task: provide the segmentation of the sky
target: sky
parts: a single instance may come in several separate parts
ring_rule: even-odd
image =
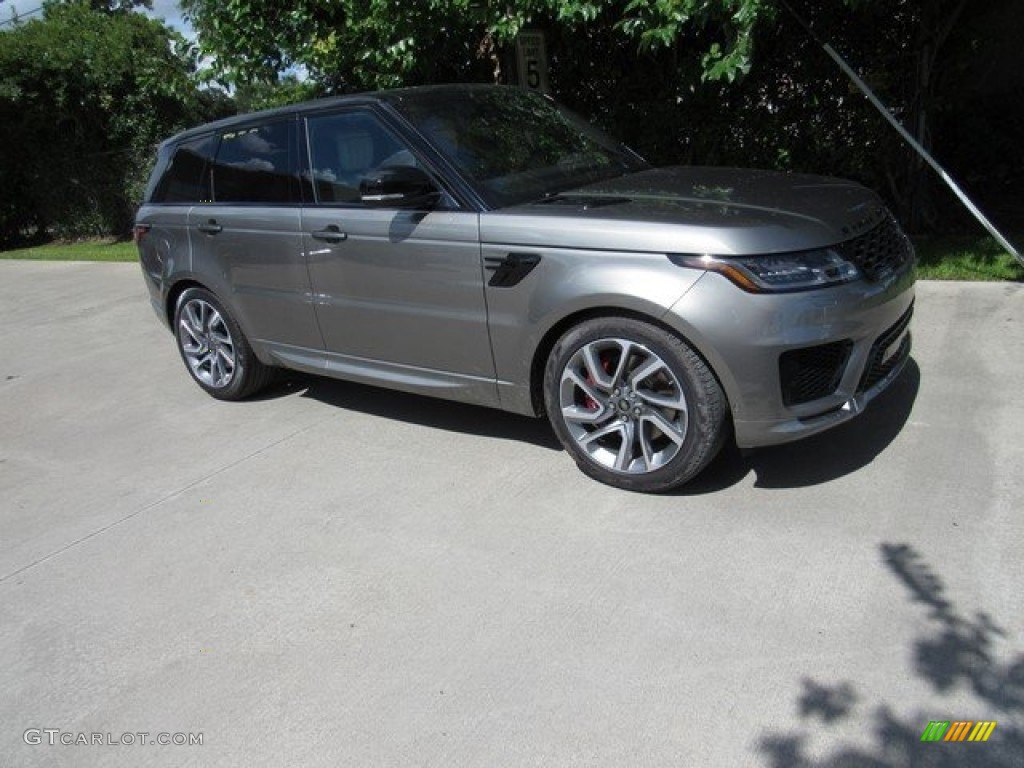
[[[162,19],[187,37],[194,37],[191,29],[183,19],[176,0],[153,0],[153,11],[142,10],[152,17]],[[14,8],[20,17],[27,18],[34,18],[39,15],[38,11],[42,5],[42,0],[0,0],[0,23],[11,19],[11,9]]]

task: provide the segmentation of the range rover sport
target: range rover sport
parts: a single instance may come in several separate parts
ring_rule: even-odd
[[[514,88],[463,85],[427,87],[328,99],[227,119],[187,131],[163,143],[135,225],[142,269],[156,313],[172,331],[187,371],[214,398],[242,399],[266,385],[274,368],[288,368],[548,418],[567,451],[586,474],[613,486],[652,493],[678,487],[702,471],[731,432],[740,447],[766,446],[814,434],[852,418],[896,377],[909,355],[914,276],[912,247],[877,195],[855,183],[824,177],[751,170],[688,167],[658,168],[542,96]]]

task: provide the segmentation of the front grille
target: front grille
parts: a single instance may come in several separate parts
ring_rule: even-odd
[[[908,327],[913,313],[912,305],[898,321],[881,335],[872,345],[867,364],[857,389],[858,395],[872,388],[909,357],[911,345],[910,333],[904,334]],[[899,346],[895,349],[891,348],[898,342]]]
[[[780,378],[784,405],[791,406],[811,401],[833,394],[839,385],[854,343],[850,339],[823,345],[785,351],[780,358]]]
[[[834,247],[843,257],[857,266],[869,281],[880,281],[899,270],[913,260],[914,254],[913,247],[891,214],[887,213],[883,221],[865,234]]]

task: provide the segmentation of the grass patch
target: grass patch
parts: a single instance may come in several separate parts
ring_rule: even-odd
[[[914,240],[918,257],[918,275],[919,279],[983,281],[1005,281],[1024,282],[1024,268],[992,238],[987,236],[942,236],[918,238]],[[1011,242],[1019,248],[1023,247],[1022,237],[1009,237]]]
[[[51,243],[35,247],[5,251],[0,251],[0,259],[13,259],[55,261],[92,261],[115,262],[130,262],[138,260],[137,246],[131,241],[101,240],[93,240],[73,243]]]

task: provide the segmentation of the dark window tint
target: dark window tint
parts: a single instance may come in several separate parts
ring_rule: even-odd
[[[308,134],[310,150],[311,176],[316,191],[317,201],[323,203],[358,203],[360,199],[359,188],[361,179],[375,169],[392,166],[416,166],[417,162],[406,146],[402,143],[371,114],[353,112],[312,117],[308,119]]]
[[[444,91],[425,90],[404,95],[394,104],[431,143],[477,185],[485,199],[497,206],[529,202],[561,191],[612,178],[648,167],[640,157],[573,115],[534,93],[515,88],[486,87]]]
[[[230,131],[223,134],[212,173],[212,185],[214,200],[219,203],[284,203],[299,202],[298,181],[294,160],[296,153],[292,151],[289,139],[292,125],[286,121],[268,125]]]
[[[158,203],[191,203],[210,200],[210,193],[203,171],[216,150],[217,136],[207,136],[181,144],[174,148],[166,148],[158,160],[158,167],[153,177],[157,180],[154,186],[147,190],[146,199]]]

